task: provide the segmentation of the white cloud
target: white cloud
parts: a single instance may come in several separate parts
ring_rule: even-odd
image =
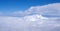
[[[48,18],[41,16],[43,15],[36,14],[35,15],[31,15],[27,16],[24,17],[25,21],[27,18],[27,21],[37,21],[38,19],[43,20],[44,19],[48,19]]]
[[[60,16],[60,3],[53,3],[55,4],[51,4],[40,6],[35,6],[31,7],[27,10],[23,11],[19,11],[12,14],[16,16],[20,15],[18,16],[23,16],[33,14],[40,14],[45,15],[56,16]]]
[[[60,27],[60,22],[57,18],[55,19],[48,19],[50,18],[46,19],[41,19],[41,16],[37,14],[36,15],[32,15],[23,17],[9,17],[3,16],[5,17],[0,17],[0,31],[10,31],[8,30],[14,31],[18,30],[19,31],[38,31],[36,30],[41,31],[51,31],[49,30],[53,31],[53,28],[55,31],[55,28]],[[39,17],[38,18],[38,16],[39,16]],[[33,22],[33,20],[34,20],[34,21]],[[58,20],[58,21],[57,22],[57,20]]]
[[[18,11],[18,12],[14,12],[12,13],[14,16],[20,16],[20,15],[24,17],[13,17],[13,16],[0,16],[0,31],[58,31],[59,30],[60,31],[60,21],[59,21],[60,19],[59,18],[48,18],[41,15],[48,15],[49,14],[49,15],[54,15],[54,16],[57,15],[57,16],[60,15],[59,13],[60,13],[59,9],[60,10],[59,8],[60,8],[60,3],[48,4],[48,5],[44,5],[44,6],[34,6],[25,11]],[[54,14],[55,14],[55,15]]]

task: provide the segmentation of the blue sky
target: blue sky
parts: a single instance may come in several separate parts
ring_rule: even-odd
[[[60,2],[60,0],[0,0],[0,11],[3,12],[7,13],[8,12],[9,13],[10,12],[22,10],[25,10],[32,6],[44,5],[53,3],[57,3]]]
[[[60,0],[0,0],[0,31],[60,31]]]

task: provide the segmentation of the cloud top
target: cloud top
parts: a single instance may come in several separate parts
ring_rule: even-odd
[[[20,11],[12,13],[14,16],[24,16],[34,14],[39,14],[44,15],[48,15],[53,17],[54,16],[60,16],[60,8],[59,10],[60,7],[60,3],[53,3],[55,4],[51,4],[40,6],[33,6],[28,9],[24,11]]]

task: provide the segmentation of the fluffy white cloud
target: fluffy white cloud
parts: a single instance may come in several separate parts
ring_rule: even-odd
[[[43,15],[42,18],[40,15],[36,14],[37,15],[33,15],[22,17],[11,17],[3,16],[5,17],[0,17],[0,31],[51,31],[49,30],[53,31],[54,30],[58,30],[54,28],[56,28],[59,27],[57,28],[60,29],[59,26],[60,28],[60,23],[59,19],[55,18],[57,19],[52,19],[54,18],[50,19],[51,18],[46,19],[42,19]],[[38,18],[38,16],[39,16],[39,17]],[[58,21],[57,22],[57,20],[58,20]]]
[[[53,3],[55,4],[50,4],[42,6],[34,6],[25,11],[23,11],[13,12],[13,15],[16,16],[20,16],[20,15],[24,17],[20,17],[6,16],[0,16],[0,31],[60,31],[60,19],[58,18],[48,18],[41,15],[48,15],[52,16],[50,15],[54,16],[52,15],[56,16],[54,15],[59,16],[60,14],[58,13],[60,13],[59,9],[60,11],[59,7],[60,9],[60,3]]]
[[[56,16],[60,16],[60,3],[53,3],[55,4],[51,4],[40,6],[34,6],[29,8],[28,10],[15,12],[12,14],[15,16],[19,16],[17,15],[22,16],[34,14],[40,14],[45,15]]]

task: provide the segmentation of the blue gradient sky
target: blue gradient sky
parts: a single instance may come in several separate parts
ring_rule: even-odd
[[[48,4],[53,3],[60,2],[60,0],[0,0],[0,11],[2,12],[6,12],[4,13],[9,12],[10,12],[22,10],[25,10],[32,6],[35,6]]]

